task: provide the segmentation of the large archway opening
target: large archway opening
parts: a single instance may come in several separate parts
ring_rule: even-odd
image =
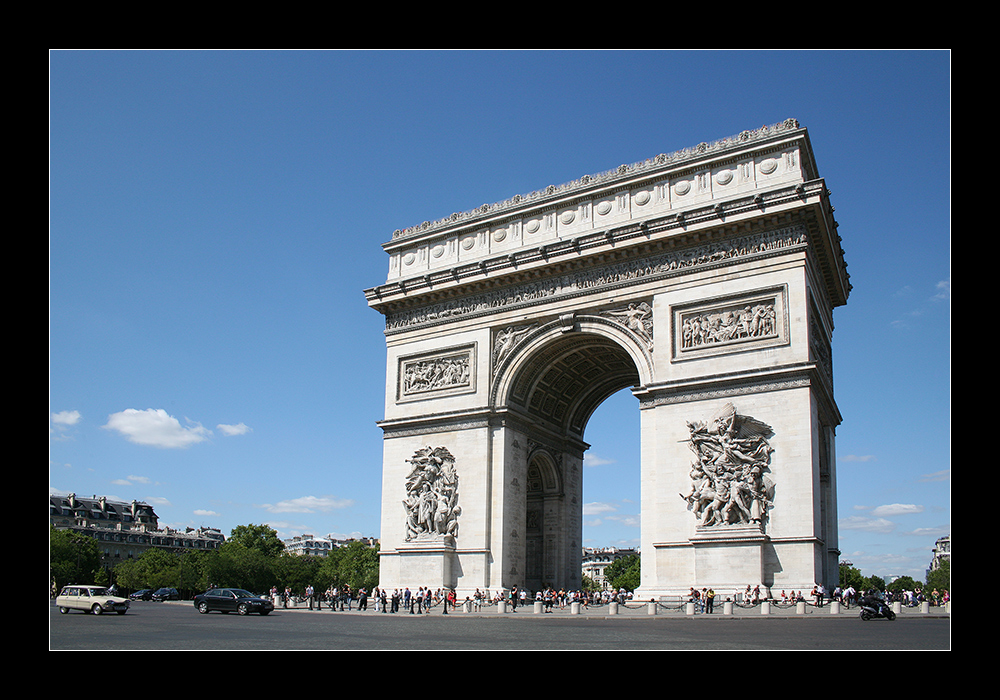
[[[585,438],[590,447],[584,457],[584,519],[583,538],[584,546],[590,548],[639,548],[640,503],[641,489],[640,464],[640,427],[638,402],[629,388],[619,391],[604,401],[592,415],[586,428]]]
[[[597,414],[598,436],[604,447],[623,460],[637,459],[639,427],[638,408],[630,390],[642,382],[635,358],[636,346],[628,347],[618,338],[596,332],[575,332],[547,337],[523,357],[510,383],[506,408],[523,416],[528,444],[526,459],[524,550],[524,585],[530,592],[547,587],[574,588],[581,586],[586,503],[584,461],[589,445],[588,425]],[[631,519],[638,516],[638,496],[617,491],[617,499],[635,504]],[[606,481],[609,469],[599,468],[599,482]],[[637,539],[635,519],[619,523],[634,530]],[[630,480],[638,485],[638,470],[634,469]],[[629,443],[630,455],[620,451]]]

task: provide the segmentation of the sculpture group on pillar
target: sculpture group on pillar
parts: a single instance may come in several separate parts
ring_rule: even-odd
[[[697,458],[691,469],[692,488],[688,495],[681,494],[698,519],[700,526],[747,525],[758,525],[763,528],[767,512],[774,502],[774,483],[769,476],[772,449],[767,439],[774,434],[769,426],[751,417],[739,415],[731,403],[708,421],[687,422],[690,432],[689,444]]]
[[[405,540],[441,538],[458,534],[458,518],[462,510],[458,505],[458,477],[455,470],[455,458],[445,447],[428,447],[416,451],[410,462],[412,467],[406,481],[406,499],[402,502],[407,512]]]

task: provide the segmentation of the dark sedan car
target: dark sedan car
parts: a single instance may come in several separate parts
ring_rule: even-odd
[[[270,599],[257,596],[243,589],[231,588],[214,588],[194,597],[194,605],[203,615],[213,610],[225,613],[236,612],[241,615],[256,613],[262,615],[266,615],[273,611],[274,607],[273,603]]]
[[[174,588],[161,588],[151,594],[151,600],[160,602],[170,600],[180,600],[179,592]]]
[[[129,597],[130,600],[141,600],[146,601],[151,600],[153,592],[152,589],[142,589],[131,594]]]

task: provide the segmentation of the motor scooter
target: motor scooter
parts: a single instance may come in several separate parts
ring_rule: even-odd
[[[871,597],[865,597],[860,603],[860,618],[866,621],[879,618],[883,618],[892,621],[897,617],[890,607],[883,601],[877,598]]]

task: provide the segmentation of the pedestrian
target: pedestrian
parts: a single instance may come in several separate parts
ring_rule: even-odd
[[[705,598],[705,611],[707,615],[713,613],[714,607],[714,600],[715,594],[714,589],[710,588],[706,591]]]

